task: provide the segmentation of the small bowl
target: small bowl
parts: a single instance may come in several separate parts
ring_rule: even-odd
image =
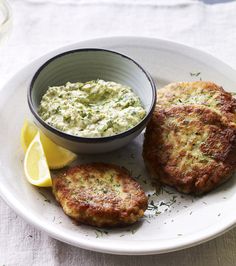
[[[46,62],[41,66],[35,74],[28,90],[28,105],[34,117],[35,122],[44,133],[57,144],[76,153],[88,154],[103,153],[112,151],[121,147],[128,143],[138,135],[139,135],[146,125],[154,109],[156,98],[156,90],[154,82],[148,73],[136,62],[132,59],[122,54],[113,51],[101,49],[92,49],[80,49],[68,51],[57,55]],[[38,108],[42,98],[49,86],[65,85],[67,81],[74,82],[80,81],[83,82],[99,79],[107,81],[113,81],[125,85],[130,86],[133,90],[140,98],[143,105],[146,111],[146,115],[140,123],[126,131],[118,134],[106,137],[90,138],[71,135],[63,132],[49,125],[41,119],[38,113]]]

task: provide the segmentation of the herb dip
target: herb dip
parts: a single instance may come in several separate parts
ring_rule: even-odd
[[[133,127],[141,121],[145,117],[146,112],[138,96],[133,92],[131,88],[111,81],[106,81],[97,79],[83,83],[79,82],[73,83],[68,82],[62,86],[57,86],[49,87],[45,94],[43,95],[38,112],[41,118],[48,124],[68,134],[84,137],[103,137],[115,135],[125,131]]]

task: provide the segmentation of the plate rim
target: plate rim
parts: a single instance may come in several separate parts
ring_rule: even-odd
[[[179,241],[179,243],[174,242],[171,247],[160,247],[153,245],[152,247],[143,245],[139,247],[135,246],[135,249],[127,245],[119,245],[111,246],[111,242],[117,242],[110,240],[105,241],[98,240],[93,243],[88,238],[87,240],[81,239],[76,241],[73,237],[66,237],[66,233],[60,231],[48,225],[48,223],[42,221],[36,217],[32,217],[27,213],[27,209],[20,203],[19,203],[15,197],[11,195],[10,191],[1,186],[0,187],[0,195],[3,199],[18,215],[41,231],[45,231],[49,235],[56,239],[75,246],[89,250],[111,254],[136,255],[145,255],[158,254],[176,251],[197,245],[210,240],[224,233],[232,228],[236,225],[236,217],[227,222],[219,223],[210,230],[208,229],[208,234],[195,237],[196,233],[187,236],[185,241]],[[233,68],[216,57],[200,49],[176,42],[165,39],[150,38],[134,36],[118,36],[114,37],[110,37],[90,39],[79,42],[69,44],[50,51],[33,60],[20,70],[19,70],[1,86],[1,90],[8,85],[18,79],[23,79],[21,75],[28,72],[33,65],[41,65],[40,62],[48,57],[55,55],[67,49],[72,49],[76,46],[81,47],[87,43],[91,42],[98,43],[99,41],[103,42],[110,41],[124,42],[138,40],[143,44],[148,42],[165,44],[169,46],[185,49],[209,58],[221,66],[225,71],[230,72],[235,75],[236,73]],[[127,242],[125,241],[117,241],[120,243]],[[153,240],[147,242],[153,242]],[[141,241],[144,243],[147,241]],[[204,232],[205,230],[200,231]]]

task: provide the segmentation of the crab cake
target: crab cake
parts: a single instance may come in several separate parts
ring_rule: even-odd
[[[77,166],[69,169],[59,175],[53,179],[53,192],[57,200],[61,205],[66,214],[76,220],[82,223],[102,227],[119,226],[133,223],[143,216],[147,206],[147,198],[144,192],[140,186],[130,175],[128,171],[124,168],[110,164],[100,163],[91,163]]]
[[[145,163],[152,176],[162,183],[175,187],[178,191],[186,193],[202,194],[211,190],[227,180],[233,174],[236,164],[236,129],[223,122],[220,115],[210,109],[199,106],[177,106],[167,109],[157,109],[153,116],[146,129],[143,151],[143,155]]]
[[[186,82],[172,83],[168,85],[157,91],[157,108],[170,108],[174,106],[193,105],[201,105],[206,107],[222,115],[222,119],[227,121],[236,126],[236,101],[231,94],[227,92],[221,87],[211,82],[199,81],[194,82]]]

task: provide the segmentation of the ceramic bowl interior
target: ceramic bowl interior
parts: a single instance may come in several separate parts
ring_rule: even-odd
[[[131,59],[121,54],[111,51],[100,49],[81,49],[70,51],[60,54],[46,62],[36,73],[31,83],[28,95],[29,104],[34,115],[41,124],[45,124],[38,115],[37,112],[42,97],[45,93],[49,86],[55,86],[64,85],[67,81],[74,82],[80,81],[83,82],[96,79],[102,79],[106,81],[111,81],[130,86],[133,90],[140,98],[143,105],[147,112],[146,116],[140,124],[147,119],[147,117],[153,109],[155,101],[155,86],[149,75],[145,72],[141,66]],[[84,138],[78,137],[78,138],[82,139]]]

